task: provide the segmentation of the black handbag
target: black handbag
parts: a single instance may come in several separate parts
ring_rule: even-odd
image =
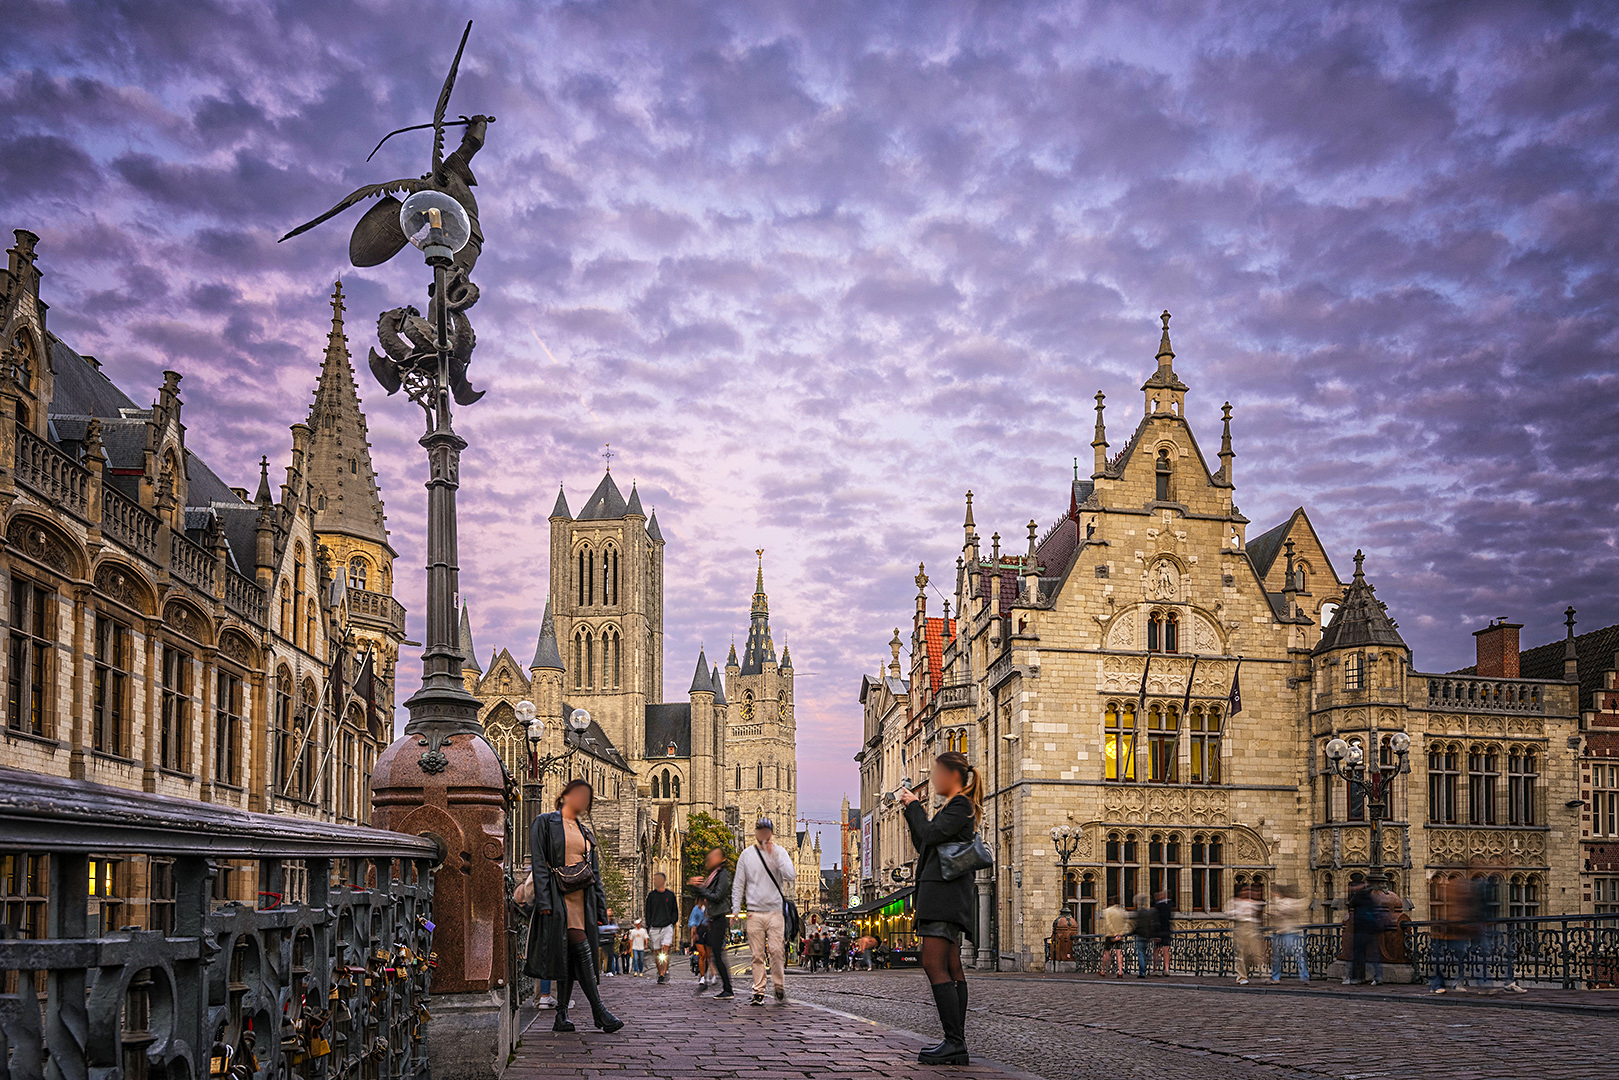
[[[755,847],[756,852],[769,877],[776,886],[783,901],[784,926],[783,933],[784,942],[797,939],[802,925],[795,901],[786,896],[770,867],[762,851]]]
[[[994,857],[987,844],[976,831],[970,841],[953,841],[941,844],[937,848],[940,871],[943,880],[951,881],[994,866]]]
[[[590,857],[594,850],[593,840],[586,836],[587,850],[583,859],[576,863],[553,869],[553,877],[557,882],[559,890],[565,894],[583,890],[595,884],[596,872],[591,863]]]

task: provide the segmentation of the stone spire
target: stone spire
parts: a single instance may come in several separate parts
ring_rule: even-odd
[[[1222,405],[1223,427],[1221,446],[1219,456],[1222,463],[1220,473],[1222,479],[1227,486],[1234,486],[1233,466],[1235,454],[1232,446],[1231,427],[1231,419],[1232,407],[1228,400]]]
[[[749,634],[744,647],[741,671],[744,675],[762,674],[765,664],[775,664],[777,660],[769,630],[768,601],[762,574],[762,549],[757,549],[758,565],[755,590],[752,599]]]
[[[1579,681],[1577,652],[1575,637],[1575,609],[1570,605],[1565,612],[1565,622],[1567,630],[1563,659],[1563,676],[1565,681],[1577,683]]]
[[[969,489],[965,495],[966,508],[964,522],[964,539],[967,546],[971,545],[976,536],[973,512],[973,492]]]
[[[339,534],[379,544],[391,554],[384,509],[369,451],[368,433],[344,329],[344,297],[341,282],[335,284],[331,299],[332,314],[327,346],[307,423],[310,435],[304,476],[308,477],[315,497],[315,532]]]
[[[1161,313],[1162,329],[1161,340],[1157,357],[1157,370],[1143,385],[1147,415],[1184,416],[1184,397],[1188,388],[1178,377],[1173,368],[1174,352],[1170,342],[1169,325],[1171,314],[1166,310]]]
[[[1096,422],[1092,445],[1093,449],[1093,477],[1099,476],[1106,470],[1108,442],[1105,433],[1104,413],[1105,409],[1105,394],[1099,391],[1095,394],[1096,406]]]
[[[254,502],[261,507],[269,506],[274,502],[268,478],[268,465],[267,456],[261,456],[261,473],[259,483]]]
[[[559,492],[550,516],[554,519],[571,519],[571,514],[562,485],[559,483]]]
[[[707,693],[712,695],[714,691],[705,651],[700,649],[700,653],[696,663],[693,679],[687,694]]]
[[[891,676],[897,680],[903,675],[899,657],[903,647],[898,627],[896,627],[889,645],[892,657],[889,669]]]
[[[476,658],[476,651],[471,628],[469,607],[464,601],[460,617],[458,637],[458,644],[463,657],[463,667],[481,673],[482,669]]]
[[[560,671],[564,670],[554,625],[551,602],[548,597],[546,604],[531,669],[547,669]],[[470,637],[470,626],[468,621],[466,633]]]

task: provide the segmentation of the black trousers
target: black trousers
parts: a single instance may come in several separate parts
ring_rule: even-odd
[[[727,993],[732,992],[731,976],[726,955],[726,949],[728,937],[728,915],[714,915],[709,918],[706,928],[711,963],[721,979],[723,991]]]

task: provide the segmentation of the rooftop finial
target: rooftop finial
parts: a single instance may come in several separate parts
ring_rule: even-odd
[[[610,448],[610,443],[604,443],[604,451],[602,455],[606,464],[606,471],[610,473],[611,458],[614,456]]]
[[[1354,558],[1355,567],[1354,580],[1359,583],[1364,583],[1364,576],[1363,565],[1365,557],[1362,550],[1357,549]]]
[[[1029,541],[1028,556],[1032,564],[1036,551],[1036,540],[1038,528],[1037,522],[1032,518],[1027,525],[1028,537]]]
[[[1000,534],[997,532],[992,535],[992,561],[997,572],[1000,568]]]
[[[920,594],[924,593],[929,580],[925,572],[925,564],[919,561],[918,572],[914,580]]]
[[[975,525],[972,508],[973,498],[973,492],[969,490],[965,493],[966,507],[966,511],[964,523],[964,527],[969,536],[973,533]]]
[[[1574,636],[1574,630],[1576,623],[1575,617],[1576,611],[1571,605],[1565,609],[1565,623],[1567,627],[1567,637],[1571,640]]]
[[[1166,356],[1172,359],[1174,355],[1170,341],[1169,328],[1171,314],[1167,309],[1162,312],[1160,317],[1163,327],[1159,351],[1157,355],[1161,366],[1168,366],[1163,363]]]

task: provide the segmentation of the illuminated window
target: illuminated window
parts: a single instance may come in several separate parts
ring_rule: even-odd
[[[1221,713],[1219,707],[1194,706],[1189,717],[1190,749],[1190,778],[1191,783],[1210,784],[1221,784]]]
[[[1149,782],[1174,783],[1179,782],[1178,761],[1179,714],[1175,705],[1162,706],[1155,704],[1148,709]]]
[[[1135,708],[1134,703],[1109,703],[1105,715],[1104,751],[1106,779],[1129,782],[1136,780],[1135,757],[1135,731],[1136,727]]]

